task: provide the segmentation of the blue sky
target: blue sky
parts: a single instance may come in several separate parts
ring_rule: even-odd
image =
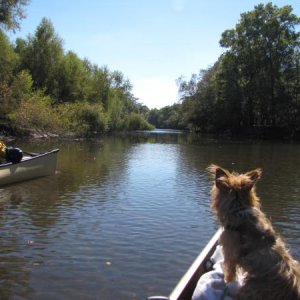
[[[133,92],[140,102],[151,108],[160,108],[177,102],[177,92],[176,79],[182,76],[187,79],[193,74],[212,65],[224,50],[219,45],[221,33],[227,29],[233,28],[238,23],[241,13],[251,10],[259,3],[267,3],[271,1],[230,0],[97,0],[32,0],[26,10],[27,17],[21,23],[21,30],[10,38],[25,37],[34,32],[44,16],[51,20],[57,33],[64,42],[64,49],[73,51],[82,58],[86,58],[99,66],[106,66],[111,70],[121,71],[133,84]],[[300,16],[300,0],[291,0],[283,1],[272,1],[276,6],[293,5],[294,13]]]

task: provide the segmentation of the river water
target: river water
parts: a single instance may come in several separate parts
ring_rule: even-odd
[[[129,136],[110,137],[91,141],[42,141],[20,142],[16,145],[27,151],[42,151],[54,148],[60,149],[56,175],[0,188],[0,299],[99,299],[103,300],[120,299],[143,299],[151,295],[168,295],[177,282],[218,227],[210,210],[210,196],[211,182],[205,167],[214,162],[231,170],[246,171],[258,167],[263,167],[263,176],[257,187],[264,209],[279,233],[283,235],[295,257],[300,260],[300,193],[300,144],[291,142],[226,140],[188,135],[180,132],[164,131],[156,131],[149,133],[142,132]]]

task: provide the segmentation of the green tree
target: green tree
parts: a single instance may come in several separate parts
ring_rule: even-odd
[[[155,108],[153,109],[151,109],[148,114],[147,119],[148,122],[157,128],[160,128],[159,119],[159,109]]]
[[[209,122],[212,126],[212,131],[223,131],[225,130],[233,132],[238,132],[243,126],[243,119],[247,118],[242,114],[246,112],[242,108],[242,98],[241,88],[239,84],[239,72],[235,56],[228,53],[220,57],[219,63],[216,67],[213,82],[214,94],[212,102],[213,103],[214,111],[213,115],[209,114],[210,118]]]
[[[89,74],[84,62],[73,52],[69,51],[62,59],[59,72],[57,75],[58,79],[58,98],[60,102],[74,102],[80,100],[82,100],[86,98],[87,91],[87,87]]]
[[[8,38],[0,28],[0,46],[1,44],[0,51],[0,82],[2,82],[9,81],[13,76],[17,63],[17,56],[12,45],[11,44]]]
[[[7,120],[7,115],[13,107],[12,102],[12,91],[10,86],[11,82],[14,78],[14,74],[17,64],[18,58],[14,51],[13,47],[10,43],[7,37],[0,28],[0,46],[1,44],[0,51],[0,88],[0,119]]]
[[[61,123],[61,119],[52,106],[52,101],[51,97],[45,95],[40,91],[36,91],[31,93],[30,97],[22,99],[19,105],[9,116],[13,126],[17,131],[21,130],[22,134],[30,132],[59,132],[65,126]]]
[[[98,134],[102,134],[106,132],[108,128],[107,125],[107,116],[103,111],[102,106],[95,104],[91,104],[83,102],[78,104],[78,109],[75,114],[74,117],[73,131],[80,136],[92,136]],[[74,129],[74,124],[76,125]]]
[[[32,79],[30,74],[26,71],[22,71],[13,77],[10,84],[4,82],[4,83],[0,84],[0,111],[2,118],[8,120],[10,115],[16,111],[20,107],[20,103],[24,100],[28,100],[31,96],[32,88]]]
[[[219,59],[215,65],[200,73],[198,77],[194,74],[189,82],[181,81],[179,90],[182,98],[182,118],[189,128],[197,130],[220,132],[221,131],[247,131],[259,127],[261,131],[265,128],[271,129],[275,132],[278,128],[287,129],[291,132],[300,131],[299,102],[299,63],[300,33],[296,30],[300,23],[300,18],[293,14],[291,5],[279,8],[271,3],[256,5],[254,10],[241,14],[241,19],[234,29],[224,31],[220,41],[220,45],[228,49]]]
[[[282,126],[285,122],[284,120],[289,111],[291,96],[285,92],[288,81],[293,76],[299,51],[299,32],[296,31],[296,26],[300,24],[300,19],[292,13],[292,6],[286,6],[279,8],[271,3],[265,5],[261,4],[256,6],[254,10],[241,15],[241,19],[234,29],[226,30],[222,35],[220,42],[221,46],[229,48],[227,55],[234,56],[239,78],[239,83],[242,93],[242,103],[245,125],[252,127],[253,125],[268,126]]]
[[[4,29],[13,30],[19,29],[20,26],[19,21],[25,17],[24,6],[28,5],[29,4],[29,0],[1,0],[0,3],[0,24]]]
[[[91,65],[90,63],[89,70],[90,70],[90,74],[88,88],[87,98],[90,103],[101,103],[106,111],[107,109],[108,111],[109,99],[109,95],[111,87],[111,73],[107,67],[101,67],[101,68],[96,65]],[[89,62],[85,61],[85,65],[88,66]]]
[[[15,106],[17,106],[20,102],[22,100],[29,98],[32,92],[32,88],[33,82],[31,75],[25,70],[21,70],[14,78],[10,86],[12,91],[12,96],[14,100]]]
[[[56,99],[58,99],[60,90],[59,89],[59,73],[63,58],[64,53],[62,45],[62,41],[55,32],[53,25],[50,20],[44,18],[37,28],[34,36],[30,36],[26,47],[24,43],[22,45],[24,53],[22,53],[21,58],[22,59],[21,66],[22,69],[28,69],[32,76],[34,84],[33,85],[35,89],[43,89],[48,94],[52,96]]]
[[[219,61],[215,65],[205,70],[200,71],[199,75],[193,74],[189,82],[181,82],[180,87],[180,91],[182,103],[182,108],[181,110],[183,123],[190,129],[196,131],[210,131],[218,128],[217,124],[218,114],[217,112],[222,110],[222,105],[224,108],[224,104],[220,101],[216,106],[217,97],[216,76],[219,66]]]
[[[152,126],[144,119],[148,111],[147,108],[137,103],[137,99],[133,95],[131,82],[119,71],[111,71],[106,67],[99,67],[86,59],[82,60],[74,52],[70,51],[65,54],[61,38],[55,32],[54,27],[50,20],[44,18],[33,35],[25,39],[17,38],[13,47],[4,33],[0,29],[0,61],[1,65],[0,72],[0,114],[1,122],[4,126],[8,124],[15,129],[25,128],[27,133],[32,130],[39,131],[60,132],[86,136],[100,135],[108,131],[123,130],[148,129]]]

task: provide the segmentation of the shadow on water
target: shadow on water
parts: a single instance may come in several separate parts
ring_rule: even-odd
[[[129,135],[119,135],[91,141],[39,141],[21,142],[17,145],[25,151],[40,152],[55,148],[60,149],[56,175],[38,179],[6,187],[0,188],[0,299],[23,298],[34,299],[141,299],[154,294],[168,294],[189,265],[217,228],[210,210],[210,193],[211,183],[205,168],[212,163],[217,163],[229,169],[243,172],[261,166],[264,171],[262,180],[258,185],[258,192],[262,199],[263,207],[280,233],[285,237],[295,255],[299,259],[300,200],[299,191],[300,170],[299,165],[300,145],[296,143],[227,140],[204,136],[196,136],[181,132],[160,130],[149,132],[139,132]]]

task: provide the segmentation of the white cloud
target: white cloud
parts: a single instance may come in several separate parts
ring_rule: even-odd
[[[132,81],[133,85],[133,92],[134,96],[138,98],[138,102],[142,103],[149,108],[161,108],[165,106],[171,105],[177,102],[178,96],[178,88],[174,80],[169,79],[165,78],[146,78],[148,79],[143,79]]]

